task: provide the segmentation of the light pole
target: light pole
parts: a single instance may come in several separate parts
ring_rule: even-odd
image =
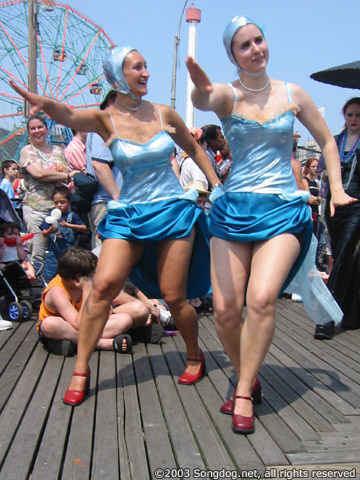
[[[37,78],[37,71],[36,67],[37,57],[37,21],[38,9],[37,0],[29,0],[28,5],[28,14],[29,18],[28,27],[28,87],[30,92],[37,93],[37,86],[36,82]],[[25,102],[25,117],[27,118],[29,114],[29,107],[28,102]]]
[[[180,41],[180,32],[182,19],[188,0],[185,0],[181,13],[179,21],[178,30],[177,34],[174,39],[174,47],[173,66],[172,73],[171,96],[171,107],[175,110],[176,90],[176,80],[177,70],[178,52],[178,48]]]
[[[196,61],[196,52],[197,30],[197,25],[201,20],[201,10],[192,6],[186,10],[186,21],[189,25],[188,38],[188,56],[190,56]],[[193,83],[190,76],[189,71],[187,74],[187,90],[186,113],[186,124],[188,128],[193,127],[194,125],[194,108],[191,99],[191,92],[193,88]]]

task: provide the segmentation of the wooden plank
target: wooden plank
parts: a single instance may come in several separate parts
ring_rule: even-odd
[[[338,407],[341,402],[340,398],[337,399],[336,408],[329,404],[334,395],[329,395],[329,402],[315,393],[315,390],[320,386],[313,377],[312,373],[317,379],[320,374],[326,376],[324,371],[317,364],[313,363],[314,358],[308,351],[306,356],[302,353],[298,353],[297,349],[282,345],[281,351],[277,350],[275,346],[269,350],[279,358],[284,358],[289,359],[287,365],[296,376],[298,385],[300,380],[303,386],[301,393],[306,401],[315,409],[324,416],[331,422],[345,422],[347,421],[343,414],[339,411]],[[338,388],[342,390],[348,388],[338,381]],[[328,371],[332,378],[333,373],[326,369],[326,375]],[[351,414],[350,407],[345,410]],[[329,390],[335,391],[334,387]]]
[[[337,341],[337,337],[330,341],[325,341],[321,342],[313,338],[313,334],[304,336],[304,330],[301,325],[293,324],[291,329],[287,328],[285,324],[281,325],[278,327],[296,341],[298,341],[300,336],[303,340],[301,343],[303,347],[308,345],[312,352],[316,355],[321,351],[321,358],[327,361],[329,356],[333,365],[337,363],[334,360],[341,362],[341,365],[345,365],[351,369],[352,371],[360,373],[360,355],[352,353],[354,360],[348,356],[344,356],[343,351],[336,348],[338,343]]]
[[[15,333],[18,328],[21,324],[21,322],[13,322],[12,320],[12,328],[5,330],[1,331],[0,340],[0,352],[9,340]],[[0,374],[2,370],[2,369],[5,364],[4,360],[3,359],[2,354],[0,354]]]
[[[27,412],[28,405],[31,401],[33,393],[36,389],[38,380],[41,374],[41,371],[48,358],[48,355],[39,344],[25,368],[23,374],[16,385],[3,410],[0,417],[0,467],[6,459],[9,451],[13,452],[12,448],[14,438],[22,422],[22,418]],[[20,450],[16,455],[20,455]]]
[[[303,449],[307,452],[318,452],[348,450],[354,450],[356,447],[358,450],[360,438],[358,433],[354,433],[346,435],[342,433],[334,431],[332,435],[323,435],[321,440],[316,442],[303,442]],[[360,459],[360,453],[359,456]]]
[[[155,378],[158,395],[158,399],[167,428],[171,444],[179,467],[195,468],[204,469],[205,467],[201,452],[199,445],[194,436],[188,416],[188,410],[185,402],[183,402],[182,391],[177,391],[177,385],[169,375],[169,371],[159,345],[148,345],[148,350],[151,367]],[[191,409],[196,410],[200,419],[203,419],[203,413],[200,402],[197,401],[196,394],[191,387],[186,389],[187,393],[191,395],[193,401],[191,405]]]
[[[93,466],[91,474],[91,478],[95,480],[114,478],[118,478],[120,473],[119,454],[119,449],[116,441],[118,436],[117,427],[117,407],[116,390],[115,352],[107,351],[99,351],[100,360],[99,365],[95,423],[94,428],[94,437],[92,461]]]
[[[139,344],[135,350],[133,356],[135,373],[137,382],[142,422],[150,473],[152,475],[157,468],[171,468],[176,467],[175,454],[173,451],[166,424],[163,417],[156,387],[154,383],[154,379],[144,345]]]
[[[263,467],[263,463],[252,447],[249,441],[249,437],[244,435],[235,435],[231,429],[231,417],[220,413],[219,408],[221,404],[217,395],[212,395],[203,400],[207,407],[208,412],[221,436],[232,460],[238,471],[243,470],[257,469],[259,472]],[[177,378],[182,373],[185,362],[184,345],[181,337],[174,337],[174,342],[179,350],[183,352],[182,355],[183,362],[179,366],[177,362],[173,368],[171,373]],[[167,360],[171,355],[178,360],[175,352],[170,352],[166,356]],[[203,381],[191,388],[202,389],[202,385]],[[168,361],[170,368],[173,364]],[[182,395],[187,394],[185,389]]]
[[[34,321],[29,321],[20,323],[14,331],[8,330],[2,333],[9,335],[7,340],[1,350],[0,357],[0,374],[2,374],[7,365],[16,354],[21,351],[23,347],[23,343],[26,339],[28,335],[34,328]],[[11,336],[8,332],[12,332]]]
[[[360,400],[358,395],[359,386],[356,382],[351,380],[340,372],[336,371],[320,359],[312,355],[311,350],[310,351],[298,346],[296,342],[290,342],[286,345],[276,333],[276,338],[280,348],[277,351],[277,357],[288,358],[287,366],[292,368],[303,381],[312,388],[318,387],[317,380],[323,384],[328,389],[333,392],[344,400],[352,407],[360,406]],[[329,395],[325,397],[325,402],[330,401],[335,398]],[[339,399],[335,399],[335,409],[338,410],[339,406]],[[351,410],[344,406],[346,414],[350,414]]]
[[[32,396],[11,445],[10,451],[6,458],[2,468],[2,472],[3,478],[7,478],[28,479],[32,465],[36,457],[38,448],[38,444],[41,440],[43,427],[47,419],[56,388],[59,370],[58,359],[50,356],[45,367],[45,373],[41,376]],[[34,379],[23,375],[19,383],[26,383],[28,386],[33,383]],[[40,350],[39,355],[45,355]]]
[[[318,452],[303,453],[295,454],[291,454],[287,455],[288,458],[292,465],[296,465],[305,464],[309,465],[322,464],[326,465],[331,464],[338,464],[352,462],[359,462],[360,460],[359,448],[357,446],[354,450],[346,451]]]
[[[1,393],[0,402],[0,410],[3,408],[21,376],[26,365],[29,360],[38,341],[38,338],[34,328],[26,331],[26,335],[22,340],[20,346],[10,360],[0,378],[0,389]]]
[[[278,393],[277,389],[273,387],[271,380],[273,374],[267,365],[263,365],[262,370],[263,379],[261,381],[263,387],[265,391],[264,396],[269,402],[275,411],[284,421],[300,440],[316,440],[320,438],[318,434],[309,423],[305,421],[291,405]],[[285,446],[284,451],[289,452],[289,445]],[[294,448],[297,447],[295,443]]]
[[[64,394],[69,383],[73,369],[73,364],[68,359],[62,364],[62,357],[56,357],[52,356],[52,361],[54,361],[59,369],[60,380],[56,389],[55,395],[51,404],[51,408],[48,420],[44,426],[44,431],[34,465],[32,472],[32,479],[59,480],[61,474],[64,451],[66,447],[68,431],[70,427],[70,421],[72,414],[72,409],[64,405],[62,401]],[[44,372],[43,375],[48,375],[49,372]],[[60,370],[62,366],[61,375]]]
[[[268,402],[269,399],[268,392],[263,401],[260,405],[255,406],[255,410],[261,423],[262,423],[274,442],[278,445],[283,452],[296,452],[302,447],[298,436],[294,432],[298,433],[296,429],[292,430],[277,412],[272,403]],[[264,461],[265,464],[268,463]]]
[[[116,358],[117,366],[117,391],[118,413],[119,448],[120,464],[120,474],[121,478],[130,479],[134,479],[140,478],[145,480],[149,478],[148,465],[141,422],[140,409],[138,398],[136,382],[132,360],[132,356],[119,354]]]
[[[88,480],[91,478],[93,449],[92,447],[93,441],[96,409],[96,398],[98,365],[98,352],[94,352],[89,362],[91,373],[90,393],[85,402],[76,407],[64,406],[64,408],[71,409],[72,413],[69,433],[65,449],[64,464],[61,478],[64,480],[70,479],[83,480]],[[73,366],[75,359],[68,359]]]
[[[307,397],[309,393],[304,385],[291,371],[284,367],[284,363],[280,363],[278,359],[270,352],[267,357],[266,364],[270,367],[271,371],[267,370],[266,378],[276,390],[285,400],[290,405],[291,405],[304,420],[317,431],[332,431],[334,429],[330,422],[320,414],[313,404],[317,399],[317,395],[312,395],[312,404]],[[270,350],[272,352],[275,350],[273,345]],[[287,361],[287,357],[285,357],[285,361]]]
[[[229,469],[235,469],[234,465],[220,439],[211,419],[208,414],[205,400],[214,393],[209,383],[204,378],[196,387],[180,385],[174,382],[168,374],[166,381],[164,376],[158,377],[157,383],[160,393],[163,411],[173,439],[173,443],[180,468],[186,468],[215,469],[223,466]],[[170,360],[174,347],[173,342],[169,341],[162,346],[166,360]],[[196,443],[191,442],[184,450],[179,442],[187,442],[193,435]],[[169,397],[168,392],[173,388],[173,396]],[[174,361],[170,361],[170,368],[174,366]],[[159,357],[152,356],[151,359],[156,358],[157,362]],[[195,457],[196,463],[190,460]],[[202,391],[200,396],[200,386]]]
[[[176,381],[183,371],[186,359],[184,343],[181,337],[166,337],[160,345],[135,344],[134,355],[116,355],[112,352],[95,353],[91,360],[92,376],[90,397],[80,407],[72,408],[62,405],[62,398],[69,381],[75,360],[47,354],[38,341],[33,321],[17,324],[15,329],[0,339],[3,372],[0,380],[2,411],[0,418],[0,458],[4,465],[0,478],[6,480],[13,477],[52,480],[114,478],[129,480],[154,479],[154,468],[198,468],[200,472],[223,469],[227,472],[243,472],[256,469],[261,475],[266,466],[282,465],[283,471],[305,465],[309,469],[343,468],[346,462],[359,462],[360,416],[359,402],[360,384],[358,377],[359,367],[354,364],[360,357],[359,351],[360,331],[340,332],[330,343],[313,340],[314,324],[304,313],[303,305],[281,301],[277,313],[277,328],[273,343],[259,374],[264,394],[264,403],[256,407],[256,432],[250,436],[234,435],[231,429],[231,417],[220,414],[219,407],[232,393],[237,380],[232,367],[220,344],[212,316],[201,315],[199,321],[200,345],[206,356],[207,376],[195,386],[179,386]],[[334,356],[335,368],[330,364]],[[9,462],[15,451],[15,459]]]

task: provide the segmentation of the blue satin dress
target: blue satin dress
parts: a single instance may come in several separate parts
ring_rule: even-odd
[[[197,192],[193,190],[185,193],[172,169],[170,159],[176,145],[166,131],[160,131],[149,141],[141,144],[116,137],[110,142],[109,146],[116,165],[122,173],[123,183],[118,202],[108,202],[108,213],[99,225],[98,230],[102,240],[116,238],[145,243],[145,251],[140,261],[133,270],[130,276],[131,281],[148,296],[157,298],[161,297],[157,279],[157,254],[156,243],[162,240],[177,239],[190,236],[194,226],[196,234],[188,276],[187,298],[194,298],[208,293],[210,289],[210,277],[209,240],[206,215],[196,203]]]
[[[261,123],[247,119],[233,113],[221,120],[225,136],[229,142],[233,163],[230,174],[224,185],[223,195],[218,198],[210,210],[210,234],[226,240],[244,242],[253,242],[267,240],[283,233],[293,233],[301,243],[301,250],[284,284],[283,290],[303,295],[305,307],[316,323],[323,323],[333,319],[338,322],[341,317],[341,311],[330,295],[324,283],[316,273],[314,247],[310,248],[312,237],[311,211],[306,203],[310,195],[306,192],[297,190],[296,182],[292,172],[291,159],[293,143],[293,129],[296,107],[292,102],[290,86],[286,84],[289,104],[286,110],[267,122]],[[325,310],[320,304],[317,309],[317,295],[323,295]],[[326,303],[333,307],[328,315]],[[237,100],[236,91],[232,86],[234,93],[234,105]]]

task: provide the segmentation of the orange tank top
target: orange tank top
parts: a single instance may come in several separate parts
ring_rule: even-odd
[[[78,311],[80,310],[81,302],[82,301],[80,298],[79,302],[75,302],[71,295],[69,291],[63,283],[62,278],[57,274],[49,283],[45,289],[42,294],[42,302],[40,306],[39,313],[39,320],[37,324],[37,331],[39,330],[39,326],[42,321],[46,318],[50,316],[60,316],[58,312],[48,307],[45,303],[45,299],[46,295],[51,288],[55,287],[59,287],[65,290],[69,297],[71,303],[74,308]]]

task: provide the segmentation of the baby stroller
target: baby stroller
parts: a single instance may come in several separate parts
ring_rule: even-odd
[[[32,290],[38,292],[46,286],[41,274],[43,267],[42,263],[34,266],[37,281],[33,286],[29,280],[25,271],[19,262],[15,261],[6,264],[4,268],[0,270],[0,296],[5,296],[4,311],[2,312],[5,316],[7,314],[10,320],[14,321],[21,320],[27,320],[31,317],[34,308],[39,307],[41,300],[41,295],[32,295]],[[6,193],[0,190],[0,224],[7,222],[14,222],[21,226],[21,221]]]

